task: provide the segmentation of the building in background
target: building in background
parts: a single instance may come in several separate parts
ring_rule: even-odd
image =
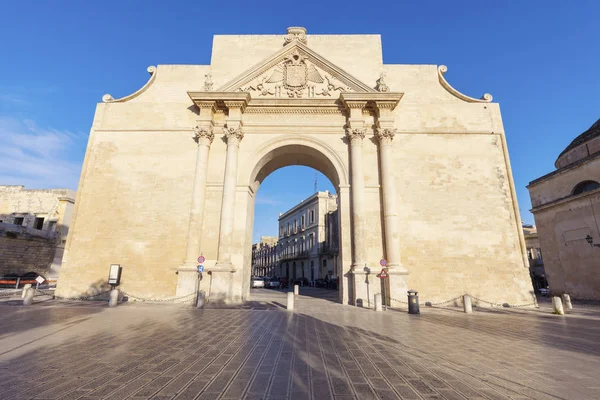
[[[278,240],[276,236],[261,236],[259,243],[252,244],[252,276],[275,276],[278,262],[277,247],[277,242]]]
[[[533,181],[528,185],[541,249],[544,253],[544,267],[550,290],[554,293],[567,292],[574,298],[600,300],[600,246],[593,246],[600,243],[600,119],[586,131],[574,139],[559,156],[555,163],[556,170]]]
[[[548,284],[545,274],[542,252],[540,245],[536,227],[532,225],[523,224],[523,229],[527,253],[529,261],[529,268],[533,286],[536,293],[540,293],[547,288]]]
[[[24,186],[0,186],[0,276],[21,276],[28,273],[38,274],[49,280],[57,280],[73,211],[75,192],[68,189],[24,189]]]
[[[337,209],[337,196],[326,191],[316,193],[279,216],[279,240],[278,244],[279,262],[279,276],[286,277],[290,279],[305,278],[311,282],[320,279],[338,279],[338,261],[339,241]]]

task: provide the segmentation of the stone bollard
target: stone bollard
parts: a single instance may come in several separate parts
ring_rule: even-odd
[[[554,313],[560,315],[564,315],[564,311],[561,299],[559,296],[554,296],[552,297],[552,301],[554,312]]]
[[[118,289],[113,289],[110,291],[109,302],[109,307],[116,307],[118,303],[119,291]]]
[[[463,298],[463,308],[465,313],[473,314],[472,305],[472,301],[470,295],[464,295]]]
[[[31,288],[26,289],[26,291],[25,295],[23,299],[23,305],[30,305],[33,303],[33,299],[35,291],[34,289],[30,287]]]
[[[292,292],[288,292],[287,295],[287,307],[286,305],[287,310],[293,310],[294,308],[294,295]]]
[[[22,299],[26,297],[25,296],[27,292],[28,289],[32,288],[32,285],[30,284],[25,284],[23,288],[21,297]]]
[[[296,285],[294,285],[294,295],[298,295],[299,293],[299,287],[296,283]]]
[[[381,311],[383,310],[382,303],[382,295],[380,294],[375,294],[374,298],[375,310],[376,311]]]
[[[570,295],[565,293],[566,294],[562,294],[562,300],[567,309],[569,309],[569,310],[573,308],[572,305],[570,297]]]

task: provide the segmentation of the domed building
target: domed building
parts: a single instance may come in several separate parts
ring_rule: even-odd
[[[556,170],[533,181],[528,185],[541,248],[543,252],[545,270],[550,289],[554,293],[567,292],[574,298],[600,300],[600,119],[586,131],[574,139],[559,156],[555,163]]]

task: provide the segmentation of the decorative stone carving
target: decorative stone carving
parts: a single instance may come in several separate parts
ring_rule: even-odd
[[[212,77],[211,73],[209,73],[205,75],[205,80],[203,90],[206,91],[211,91],[213,90],[213,86]]]
[[[375,135],[378,140],[381,144],[387,144],[391,143],[392,140],[396,133],[397,129],[395,128],[385,128],[377,127],[375,131]]]
[[[285,38],[284,39],[284,46],[289,44],[295,41],[299,41],[301,43],[305,45],[307,44],[306,29],[303,27],[291,27],[287,28],[287,34]]]
[[[365,137],[366,133],[366,129],[364,128],[346,128],[346,135],[350,141],[352,145],[361,144],[362,144],[362,141]]]
[[[212,127],[208,126],[209,127],[203,127],[197,126],[193,129],[194,133],[194,140],[199,144],[202,139],[206,139],[208,140],[208,144],[211,144],[214,138],[214,135]]]
[[[241,128],[242,127],[223,127],[223,131],[228,144],[232,144],[237,145],[240,143],[244,136],[243,132]]]
[[[390,91],[389,87],[386,84],[384,80],[385,76],[385,73],[381,73],[380,76],[381,77],[377,80],[377,84],[375,89],[380,92],[386,92]]]
[[[260,75],[248,84],[238,87],[236,91],[250,92],[254,92],[263,97],[269,97],[310,98],[318,96],[338,97],[340,93],[352,91],[350,87],[337,79],[319,70],[315,65],[308,61],[308,57],[296,50],[284,58],[284,60],[273,68]]]

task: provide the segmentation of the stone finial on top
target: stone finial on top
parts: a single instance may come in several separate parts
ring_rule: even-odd
[[[211,91],[213,90],[213,86],[212,77],[211,73],[209,73],[205,75],[205,77],[204,88],[203,86],[204,91]]]
[[[387,92],[390,90],[384,80],[385,76],[385,73],[381,73],[380,76],[380,77],[377,81],[376,90],[380,92]]]
[[[306,29],[307,28],[301,27],[288,27],[287,30],[287,34],[284,40],[284,46],[291,43],[296,40],[305,45],[307,44]]]

